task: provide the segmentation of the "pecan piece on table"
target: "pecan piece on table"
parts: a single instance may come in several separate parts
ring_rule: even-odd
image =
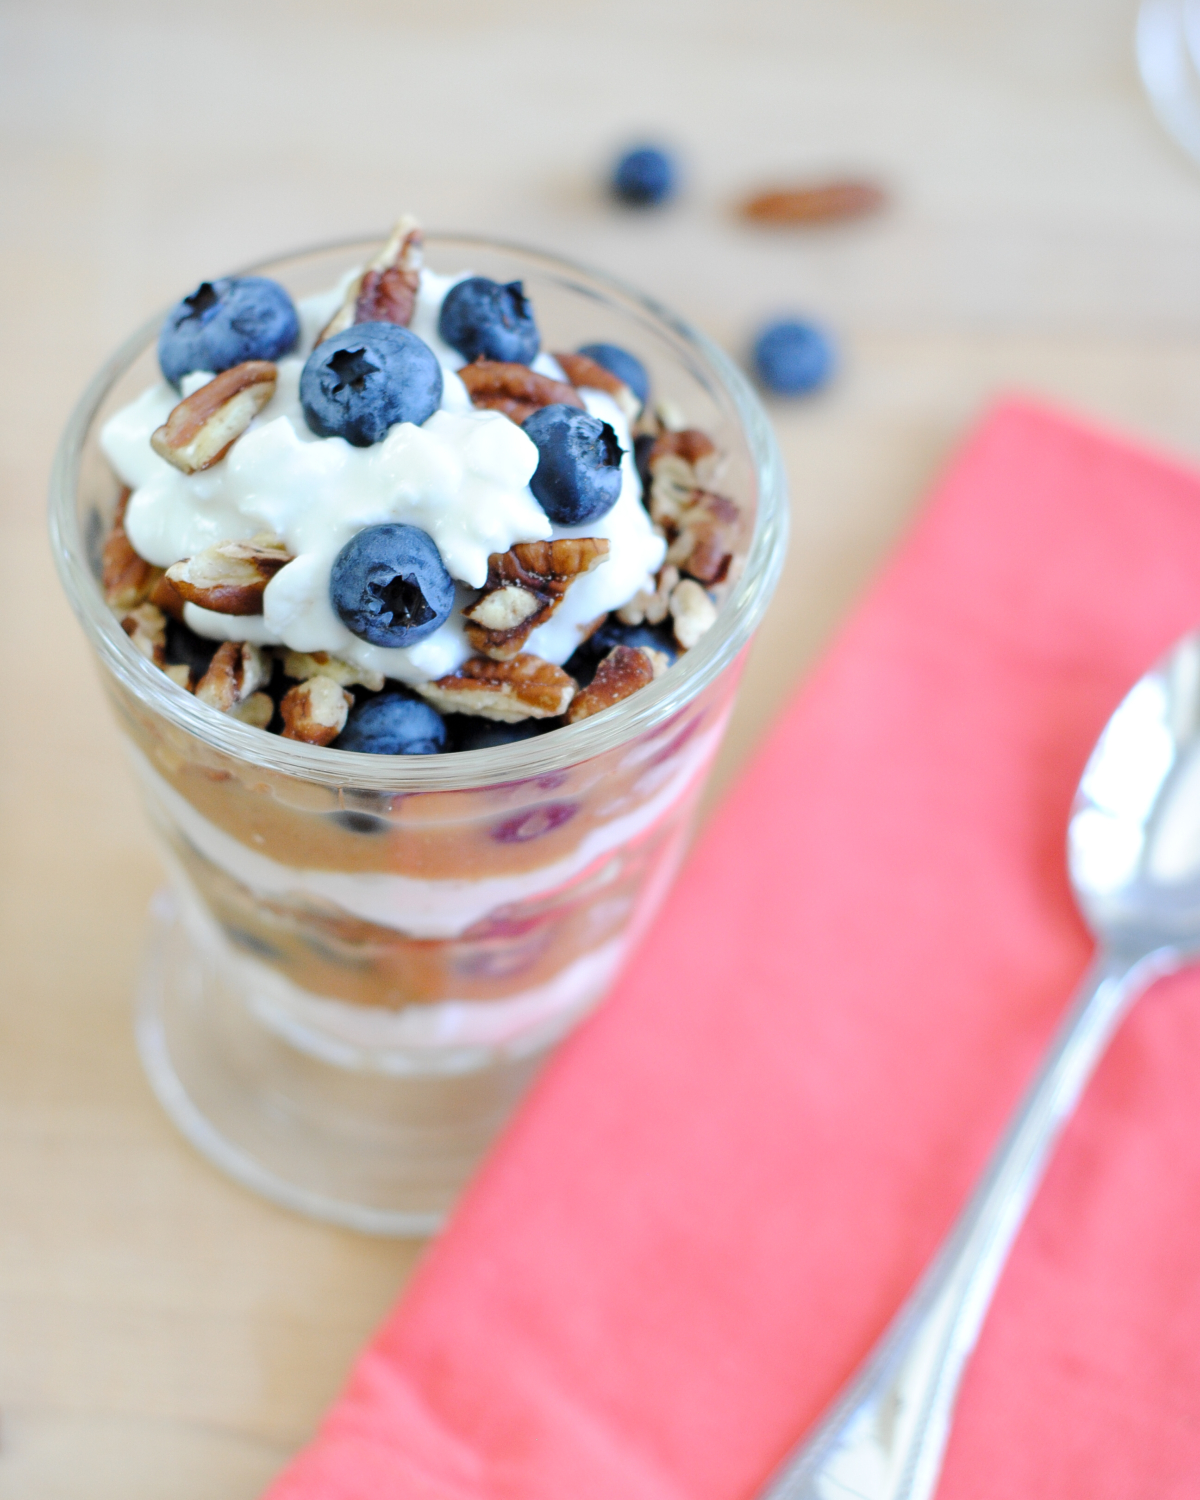
[[[618,645],[602,659],[591,683],[576,695],[567,713],[568,723],[574,723],[591,716],[624,700],[665,672],[669,664],[666,654],[647,647],[633,647]]]
[[[151,445],[157,454],[185,473],[192,473],[207,469],[222,458],[273,396],[276,384],[276,366],[270,361],[250,360],[225,370],[176,405],[165,423],[151,434]]]
[[[257,539],[250,541],[228,541],[219,543],[173,565],[166,571],[165,580],[181,599],[214,612],[235,616],[261,615],[263,611],[263,594],[268,583],[293,558],[283,543],[274,539]]]
[[[289,649],[284,660],[284,672],[287,677],[304,681],[319,676],[330,678],[345,688],[359,684],[371,691],[381,691],[385,682],[384,674],[380,671],[359,666],[325,652],[302,653]]]
[[[362,273],[352,279],[345,292],[341,306],[321,332],[317,342],[322,342],[356,323],[371,321],[387,322],[407,327],[411,319],[418,291],[423,254],[423,236],[415,217],[404,215],[398,221],[383,248]]]
[[[149,597],[162,574],[162,570],[145,561],[134,549],[125,531],[124,518],[132,491],[125,487],[119,497],[109,532],[104,544],[102,556],[102,584],[107,604],[114,610],[131,610]]]
[[[475,407],[501,411],[520,426],[536,410],[548,405],[563,404],[582,409],[585,405],[573,386],[537,373],[524,364],[479,359],[458,371]]]
[[[489,558],[488,577],[480,598],[462,611],[467,622],[467,636],[474,649],[500,662],[517,657],[532,631],[554,613],[575,578],[589,572],[607,560],[611,546],[606,538],[566,538],[518,544],[503,554],[492,554]]]
[[[226,641],[218,647],[207,670],[196,685],[195,694],[197,698],[222,712],[229,713],[238,705],[244,703],[268,683],[271,673],[271,662],[264,652],[253,643]]]
[[[529,718],[552,718],[564,714],[576,692],[576,681],[560,668],[530,654],[522,654],[502,663],[483,657],[471,658],[455,673],[432,682],[416,685],[416,691],[442,713],[456,712],[503,722],[517,722]]]
[[[885,190],[876,183],[847,179],[798,185],[761,192],[744,201],[739,210],[742,217],[758,223],[776,225],[830,223],[862,216],[880,210],[888,200]]]
[[[573,386],[598,389],[612,396],[622,413],[631,424],[636,421],[642,411],[642,403],[627,384],[601,364],[587,355],[570,352],[554,352],[553,357],[561,367]]]
[[[318,675],[295,685],[283,697],[280,707],[285,726],[282,732],[282,737],[322,746],[330,744],[340,733],[345,726],[349,710],[354,701],[353,696],[331,677]]]

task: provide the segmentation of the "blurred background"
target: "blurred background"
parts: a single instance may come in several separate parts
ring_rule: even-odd
[[[506,236],[592,262],[668,302],[744,361],[755,329],[781,312],[816,318],[833,332],[841,355],[837,378],[813,396],[769,401],[789,466],[795,529],[786,575],[756,650],[713,794],[720,791],[888,552],[957,442],[996,395],[1022,390],[1200,461],[1200,174],[1155,122],[1136,75],[1133,0],[740,0],[740,4],[546,0],[258,1],[0,0],[0,625],[7,643],[0,826],[0,1500],[250,1498],[309,1432],[419,1251],[300,1221],[251,1198],[191,1155],[153,1104],[135,1058],[128,1013],[155,861],[78,631],[54,579],[45,538],[44,497],[54,443],[70,408],[98,363],[131,328],[205,278],[307,243],[383,229],[406,208],[432,227]],[[736,203],[757,189],[847,175],[880,181],[891,195],[885,212],[816,228],[761,228],[737,217]],[[620,208],[605,187],[620,149],[647,138],[669,147],[681,166],[680,194],[658,210]]]

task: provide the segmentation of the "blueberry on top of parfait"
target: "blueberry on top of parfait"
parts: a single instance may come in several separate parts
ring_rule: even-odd
[[[177,389],[186,374],[200,370],[218,373],[249,360],[277,360],[293,348],[299,335],[299,320],[289,294],[276,282],[265,277],[245,276],[205,282],[169,310],[158,339],[158,358],[164,378]]]
[[[356,533],[335,557],[330,576],[330,601],[337,615],[352,633],[371,644],[388,648],[409,647],[430,636],[449,616],[455,602],[455,586],[431,537],[420,528],[398,523],[370,526]]]
[[[567,405],[552,404],[535,411],[522,426],[539,451],[538,465],[530,482],[530,489],[549,519],[558,525],[574,526],[592,523],[607,514],[617,502],[622,489],[622,449],[613,428],[599,418]]]
[[[319,344],[306,361],[300,380],[300,397],[308,427],[320,437],[338,436],[361,448],[382,440],[392,425],[406,421],[420,425],[440,407],[443,390],[441,367],[429,346],[410,330],[387,322],[366,322],[348,328]]]
[[[649,379],[645,367],[638,358],[620,346],[602,342],[582,346],[577,352],[590,358],[627,386],[644,406],[649,396]]]
[[[611,186],[616,198],[628,204],[641,207],[657,205],[668,200],[676,191],[678,174],[674,159],[660,147],[645,145],[628,151],[619,158],[613,171]]]
[[[480,358],[502,362],[530,364],[540,349],[540,335],[521,281],[502,285],[485,277],[475,276],[456,283],[445,296],[439,316],[439,335],[469,362]]]
[[[438,753],[446,749],[447,733],[443,717],[430,705],[422,700],[397,691],[388,691],[367,700],[354,708],[334,747],[339,749],[371,754],[394,755],[421,755]]]

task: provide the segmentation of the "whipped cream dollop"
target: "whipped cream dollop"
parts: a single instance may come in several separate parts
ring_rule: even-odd
[[[475,409],[457,372],[465,361],[436,334],[441,303],[449,288],[469,273],[446,277],[423,269],[411,327],[433,350],[443,368],[442,406],[423,424],[397,423],[380,443],[358,449],[340,437],[320,438],[308,429],[299,399],[300,374],[318,333],[340,303],[344,284],[300,303],[300,353],[277,361],[276,393],[222,460],[206,471],[185,475],[153,451],[149,439],[181,398],[165,381],[151,387],[106,422],[99,442],[115,473],[131,489],[124,529],[140,556],[163,568],[223,540],[248,540],[267,531],[281,538],[294,557],[265,588],[262,616],[226,616],[186,604],[185,622],[204,637],[283,645],[302,652],[324,651],[409,684],[451,673],[472,654],[459,610],[486,581],[489,554],[504,552],[519,542],[574,536],[603,536],[611,542],[607,562],[574,582],[554,616],[532,633],[525,649],[559,665],[579,644],[586,624],[652,585],[666,549],[644,510],[627,421],[609,394],[584,387],[579,393],[589,412],[612,425],[624,451],[622,488],[616,505],[601,520],[576,528],[554,526],[528,489],[539,455],[526,433],[502,413]],[[427,531],[460,589],[459,606],[436,632],[412,647],[376,647],[352,634],[333,610],[329,596],[330,570],[343,545],[361,528],[393,521]],[[560,380],[564,375],[550,355],[540,354],[533,368]],[[198,371],[181,382],[184,397],[203,386],[213,375]]]

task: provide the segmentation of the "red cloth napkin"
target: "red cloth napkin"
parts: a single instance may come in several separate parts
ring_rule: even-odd
[[[1000,407],[966,447],[910,538],[777,728],[699,845],[660,922],[614,996],[557,1058],[389,1321],[363,1355],[317,1439],[270,1492],[271,1500],[738,1500],[754,1494],[864,1356],[947,1230],[1037,1061],[1090,955],[1064,876],[1064,829],[1072,792],[1093,741],[1130,683],[1200,615],[1200,480],[1167,462],[1030,405]],[[1200,976],[1160,984],[1117,1040],[1062,1147],[1005,1276],[966,1382],[940,1494],[946,1500],[1173,1498],[1200,1494]]]

